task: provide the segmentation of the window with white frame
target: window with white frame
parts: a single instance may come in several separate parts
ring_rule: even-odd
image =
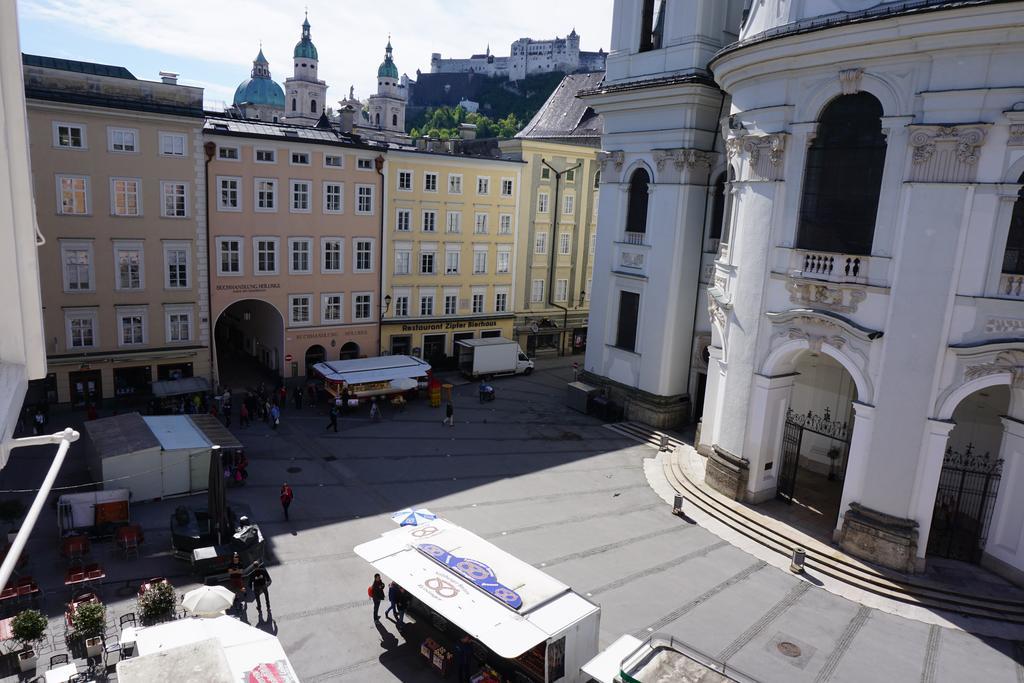
[[[563,215],[571,215],[574,213],[575,203],[575,196],[570,194],[566,194],[563,198]]]
[[[513,179],[509,178],[503,178],[501,181],[501,196],[506,197],[511,197],[513,193]]]
[[[447,212],[446,227],[446,232],[451,233],[461,233],[461,212],[451,211]]]
[[[108,127],[108,151],[119,153],[134,153],[138,152],[138,129]]]
[[[374,212],[374,186],[368,185],[357,185],[357,197],[356,213],[360,215],[372,215]]]
[[[279,238],[257,237],[253,238],[254,250],[254,272],[259,275],[278,274],[278,248]]]
[[[341,183],[329,182],[325,182],[323,186],[324,190],[324,213],[333,214],[338,214],[343,212],[344,208],[344,202],[343,198],[344,192],[344,185]]]
[[[463,178],[462,174],[448,174],[448,194],[462,194],[462,182]]]
[[[187,217],[188,210],[187,199],[187,184],[182,182],[174,181],[161,181],[162,207],[162,216],[172,218],[182,218]]]
[[[549,195],[543,192],[538,194],[538,205],[537,209],[539,213],[547,213],[549,204]]]
[[[324,157],[324,166],[332,168],[344,168],[344,159],[343,155],[325,154]]]
[[[360,273],[373,272],[373,241],[368,239],[356,239],[354,243],[354,272]]]
[[[396,231],[409,232],[411,229],[411,209],[397,209],[396,216]]]
[[[503,235],[508,235],[512,233],[512,216],[509,214],[501,214],[499,217],[499,229],[498,234]]]
[[[420,316],[432,316],[434,312],[434,294],[420,294]]]
[[[76,176],[58,175],[57,179],[58,193],[58,213],[66,215],[86,215],[89,211],[88,188],[89,178],[85,176]]]
[[[496,290],[495,295],[495,312],[500,313],[507,312],[508,308],[508,295],[507,291],[501,290]]]
[[[222,160],[235,161],[240,160],[240,149],[236,146],[224,146],[222,145],[218,147],[218,158]]]
[[[167,156],[184,157],[187,143],[187,139],[185,134],[175,133],[159,133],[160,155]]]
[[[326,237],[321,239],[322,264],[320,269],[324,273],[338,273],[343,272],[343,239],[339,237]]]
[[[557,279],[556,282],[555,301],[564,302],[567,300],[568,284],[568,279]]]
[[[397,189],[400,191],[412,191],[413,177],[413,172],[410,170],[398,170]]]
[[[69,350],[76,349],[87,349],[96,347],[98,343],[97,316],[97,309],[65,309],[66,345]]]
[[[291,152],[291,165],[310,165],[310,156],[308,152]]]
[[[111,204],[112,214],[116,216],[141,216],[140,197],[140,179],[111,178]]]
[[[311,182],[303,180],[291,180],[290,184],[291,204],[290,208],[291,212],[306,213],[310,212],[311,208],[310,200],[311,188]]]
[[[344,294],[340,293],[328,293],[322,295],[322,306],[321,317],[323,323],[338,323],[342,322]]]
[[[60,122],[53,122],[53,143],[55,147],[71,149],[86,149],[86,129],[84,124]]]
[[[449,316],[458,315],[458,291],[453,292],[446,290],[443,296],[443,305],[444,315]]]
[[[531,294],[531,303],[539,303],[543,302],[544,290],[544,279],[532,279]]]
[[[164,285],[166,289],[186,289],[190,287],[190,257],[191,245],[187,242],[167,242],[163,243],[164,267],[165,276]]]
[[[175,343],[188,342],[192,340],[192,311],[191,306],[167,306],[165,309],[165,332],[166,342],[171,343]]]
[[[546,254],[546,250],[547,232],[538,232],[535,236],[535,254]]]
[[[436,252],[431,250],[425,250],[421,249],[420,256],[420,274],[431,275],[435,274],[435,264]]]
[[[218,275],[239,275],[243,274],[243,262],[242,243],[241,238],[233,237],[216,237],[218,256]]]
[[[511,254],[509,249],[500,249],[497,253],[496,272],[499,274],[506,274],[510,272],[510,260]]]
[[[61,258],[63,266],[64,292],[86,292],[95,290],[94,271],[93,246],[92,241],[61,241]]]
[[[541,172],[541,178],[544,179],[550,179],[550,175],[551,171],[550,168],[546,167],[542,167]]]
[[[436,232],[436,211],[430,210],[424,210],[422,216],[422,230],[425,232]]]
[[[477,195],[489,195],[490,177],[477,177]]]
[[[236,212],[241,211],[241,204],[242,200],[241,191],[241,178],[235,177],[221,177],[217,176],[218,191],[218,211],[232,211]]]
[[[270,149],[255,149],[255,161],[258,163],[276,163],[276,150]]]
[[[134,241],[114,241],[114,259],[116,271],[115,284],[117,290],[143,290],[144,279],[143,268],[144,259],[142,242]]]
[[[562,232],[559,236],[559,249],[558,253],[562,255],[566,255],[570,254],[571,239],[571,235],[566,232]]]
[[[142,345],[146,343],[146,310],[143,306],[134,308],[117,308],[119,346],[127,346]]]
[[[277,210],[276,198],[277,180],[266,178],[257,178],[254,180],[255,186],[254,198],[255,200],[255,211],[260,212],[273,212]]]
[[[453,247],[446,247],[445,260],[445,273],[448,275],[455,275],[459,273],[461,252],[457,245]]]
[[[484,312],[484,302],[485,294],[483,293],[475,292],[472,293],[471,306],[471,312],[475,314],[479,314]]]
[[[426,172],[424,175],[424,192],[436,192],[437,188],[438,174],[434,172]]]
[[[364,320],[372,320],[372,294],[368,293],[357,293],[354,295],[353,308],[353,319],[357,321]]]
[[[311,323],[311,295],[307,294],[301,294],[297,295],[289,295],[289,319],[291,325],[307,325]]]
[[[407,249],[395,250],[395,260],[394,275],[410,275],[411,251]]]
[[[394,317],[407,317],[409,314],[409,296],[405,294],[394,296]]]
[[[566,182],[574,182],[575,178],[575,169],[570,169],[565,172],[565,176]]]
[[[357,162],[357,168],[361,170],[373,170],[373,160],[368,158],[359,158]]]
[[[486,247],[475,247],[473,257],[473,274],[475,275],[486,274],[487,270],[488,252]]]
[[[312,240],[308,238],[289,238],[288,241],[290,258],[289,261],[289,272],[293,274],[307,274],[312,272]]]
[[[488,234],[488,213],[475,213],[474,234]]]

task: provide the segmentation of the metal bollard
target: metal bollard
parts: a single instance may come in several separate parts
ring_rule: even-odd
[[[664,452],[670,450],[669,443],[669,437],[665,434],[660,434],[660,446],[659,450]]]
[[[675,515],[681,515],[684,499],[681,494],[677,493],[674,497],[673,507],[672,512]]]
[[[791,563],[790,567],[790,571],[798,574],[803,573],[806,556],[806,552],[804,548],[800,547],[795,547],[793,550]]]

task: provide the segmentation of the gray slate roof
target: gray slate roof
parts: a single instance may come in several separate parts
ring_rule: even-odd
[[[138,412],[132,412],[90,421],[84,423],[84,430],[91,440],[97,456],[102,459],[154,448],[160,449],[160,443]]]
[[[604,77],[603,71],[566,75],[530,122],[514,137],[528,139],[558,139],[577,142],[581,144],[599,144],[603,128],[603,118],[577,96],[580,91],[594,89],[601,83]]]
[[[274,123],[243,119],[237,119],[207,115],[203,129],[205,134],[216,134],[255,137],[289,139],[302,142],[362,147],[371,148],[357,137],[331,129],[327,129],[283,123]]]
[[[124,67],[45,56],[26,54],[22,53],[23,65],[39,67],[100,76],[137,80],[135,76]]]

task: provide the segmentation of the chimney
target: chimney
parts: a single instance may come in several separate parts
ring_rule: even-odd
[[[477,127],[475,124],[463,123],[458,126],[459,137],[463,140],[475,140],[477,135]]]
[[[346,133],[351,133],[353,129],[354,123],[355,110],[353,106],[345,104],[339,110],[339,123],[341,132]]]
[[[159,74],[161,78],[162,83],[172,85],[177,85],[178,74],[176,73],[164,71],[160,71]]]

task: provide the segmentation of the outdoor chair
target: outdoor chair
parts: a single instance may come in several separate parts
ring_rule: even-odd
[[[120,661],[121,653],[121,648],[118,636],[114,635],[106,638],[104,642],[104,665],[108,667],[111,665],[111,655],[114,654],[113,663],[115,664]]]
[[[52,669],[59,665],[64,665],[69,663],[69,657],[67,653],[62,653],[50,657],[49,667],[47,668]]]
[[[135,613],[128,613],[121,616],[119,625],[122,632],[126,625],[134,627],[136,626],[136,617]]]

